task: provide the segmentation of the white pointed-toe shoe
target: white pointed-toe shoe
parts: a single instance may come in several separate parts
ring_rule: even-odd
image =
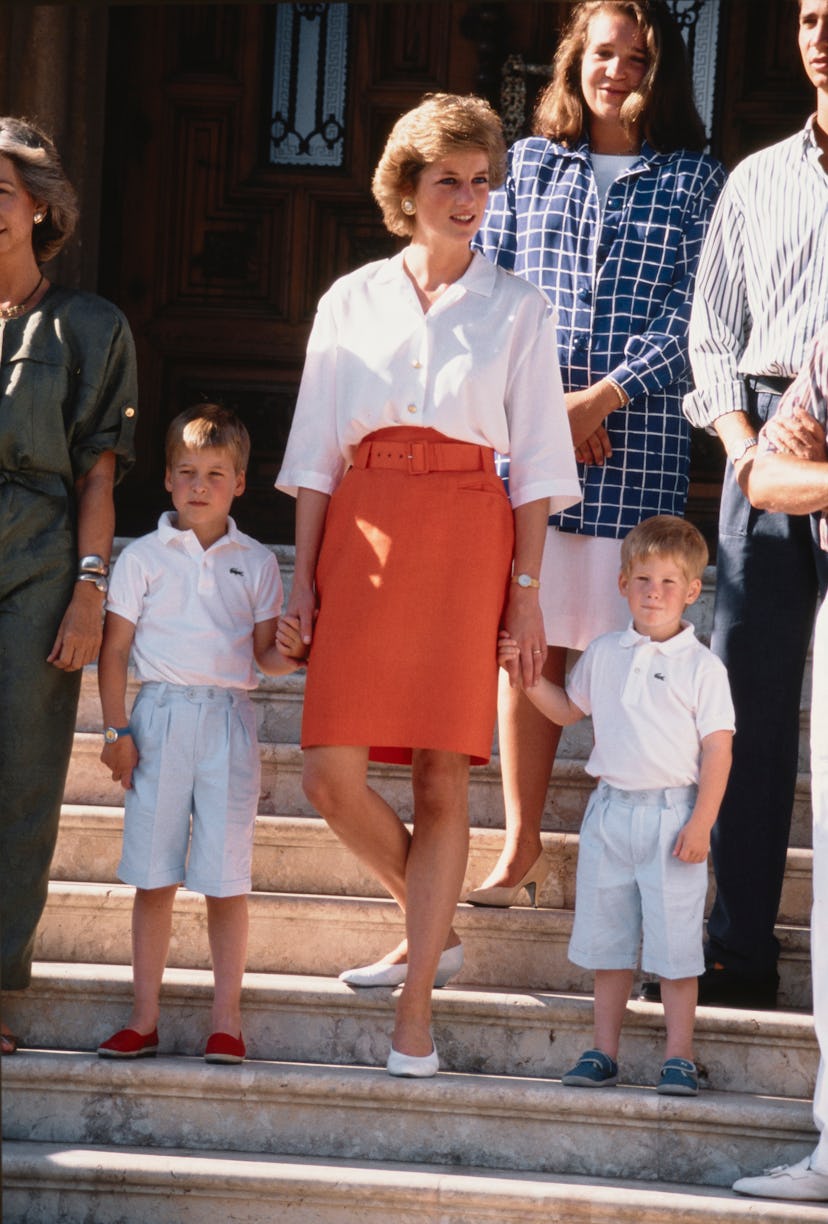
[[[360,987],[394,987],[402,984],[406,981],[408,963],[389,964],[380,961],[367,966],[345,970],[339,976],[339,980],[350,985]],[[463,962],[463,948],[461,943],[443,951],[439,960],[434,984],[436,989],[443,986],[461,970]]]

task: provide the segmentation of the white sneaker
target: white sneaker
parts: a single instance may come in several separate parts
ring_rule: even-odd
[[[817,1202],[828,1201],[828,1174],[821,1173],[811,1168],[809,1156],[795,1164],[776,1167],[759,1176],[741,1178],[733,1184],[732,1190],[742,1194],[775,1199],[786,1199]]]

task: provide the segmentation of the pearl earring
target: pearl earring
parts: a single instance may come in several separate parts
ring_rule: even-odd
[[[415,214],[416,210],[416,205],[414,200],[410,198],[403,198],[401,202],[401,209],[407,216],[411,216]]]
[[[43,212],[34,213],[33,220],[35,224],[40,224],[44,219],[46,214]]]

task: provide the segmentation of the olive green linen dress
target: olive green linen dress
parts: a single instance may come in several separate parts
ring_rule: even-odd
[[[77,568],[75,480],[89,472],[102,452],[115,452],[119,477],[132,461],[137,392],[134,347],[127,323],[117,308],[95,295],[51,286],[36,308],[17,319],[0,322],[0,838],[0,929],[3,989],[21,989],[29,985],[35,932],[44,907],[64,785],[71,752],[81,674],[64,672],[46,662],[73,591]]]

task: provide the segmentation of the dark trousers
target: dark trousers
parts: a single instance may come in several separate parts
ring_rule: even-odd
[[[64,673],[46,661],[73,590],[77,560],[73,534],[59,504],[22,486],[0,480],[0,835],[3,844],[0,871],[0,936],[2,940],[2,989],[22,989],[29,985],[36,929],[47,898],[49,870],[56,841],[62,795],[72,747],[81,673]]]
[[[708,924],[707,961],[753,977],[774,973],[779,949],[774,930],[784,875],[798,764],[800,701],[804,667],[819,595],[826,589],[826,555],[819,550],[815,518],[754,510],[739,491],[732,465],[727,466],[721,502],[712,649],[727,665],[736,714],[733,764],[725,797],[711,838],[717,893]],[[774,412],[779,396],[750,387],[751,416],[757,429]]]

